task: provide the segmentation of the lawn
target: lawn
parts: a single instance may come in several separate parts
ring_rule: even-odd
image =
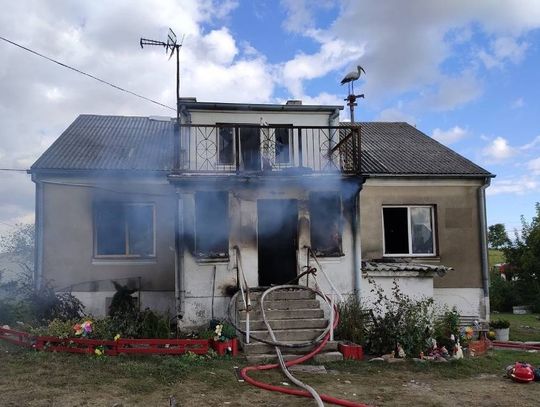
[[[169,397],[174,396],[179,406],[297,406],[314,405],[305,399],[268,392],[237,381],[233,372],[234,365],[245,366],[245,360],[224,358],[206,359],[193,356],[176,357],[164,356],[122,357],[97,358],[93,356],[45,353],[39,353],[18,348],[0,341],[0,405],[8,406],[169,406]],[[302,379],[321,391],[335,396],[379,406],[452,406],[464,404],[479,406],[512,405],[519,399],[519,406],[535,406],[540,396],[540,383],[525,385],[516,384],[503,377],[504,367],[519,359],[540,365],[540,354],[509,351],[492,351],[487,356],[448,363],[423,363],[407,362],[396,364],[376,364],[365,362],[335,362],[327,365],[328,374],[296,374]],[[277,384],[286,381],[279,372],[259,372],[255,377]]]
[[[506,261],[503,253],[501,250],[489,249],[488,252],[488,261],[490,270],[495,264],[504,263]]]
[[[510,321],[510,340],[517,341],[536,341],[540,342],[540,315],[538,314],[515,315],[511,313],[496,313],[491,315],[491,320],[498,319],[505,319]]]

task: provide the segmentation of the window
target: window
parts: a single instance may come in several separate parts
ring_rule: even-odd
[[[290,128],[280,127],[275,129],[275,151],[276,163],[281,164],[288,164],[291,162],[290,141]]]
[[[335,192],[315,192],[310,194],[309,204],[310,214],[310,219],[311,247],[317,256],[342,256],[342,233],[341,210],[341,202],[340,195]]]
[[[155,257],[154,220],[154,205],[145,203],[133,203],[104,202],[95,204],[95,256]]]
[[[231,127],[218,127],[218,164],[225,165],[234,165],[234,129]]]
[[[433,206],[395,206],[391,207],[383,207],[384,241],[384,255],[402,255],[406,256],[425,255],[431,256],[435,254],[434,224],[433,217]]]
[[[214,191],[210,192],[197,192],[195,196],[195,253],[197,257],[204,258],[227,258],[229,253],[229,225],[228,202],[228,193],[221,191]]]

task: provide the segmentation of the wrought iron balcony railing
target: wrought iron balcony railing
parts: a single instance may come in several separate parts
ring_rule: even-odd
[[[178,161],[178,171],[182,173],[206,173],[210,174],[233,173],[261,173],[265,175],[279,174],[288,175],[311,173],[340,173],[352,175],[360,173],[360,126],[317,127],[233,125],[225,124],[223,125],[181,125]]]

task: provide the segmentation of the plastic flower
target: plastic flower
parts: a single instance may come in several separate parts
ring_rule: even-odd
[[[114,341],[118,341],[120,338],[121,337],[120,334],[118,334],[114,336]]]
[[[471,327],[469,326],[465,328],[465,333],[466,337],[470,339],[471,338],[472,338],[474,331],[475,330]]]
[[[103,355],[103,351],[99,348],[96,348],[94,352],[97,356],[101,356]]]
[[[75,335],[81,335],[83,332],[83,330],[80,324],[76,324],[73,326],[74,332],[75,330]]]
[[[223,326],[222,324],[217,324],[215,330],[215,335],[214,340],[217,341],[221,339],[222,332]]]

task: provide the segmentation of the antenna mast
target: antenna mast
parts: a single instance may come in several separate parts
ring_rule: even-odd
[[[177,37],[173,30],[169,28],[168,34],[166,42],[143,38],[140,39],[140,45],[142,49],[146,45],[155,46],[159,46],[164,47],[168,54],[170,49],[169,61],[176,52],[176,93],[177,121],[179,118],[179,108],[178,103],[180,96],[180,68],[179,51],[183,43],[184,37],[183,35],[180,43],[177,42]]]

